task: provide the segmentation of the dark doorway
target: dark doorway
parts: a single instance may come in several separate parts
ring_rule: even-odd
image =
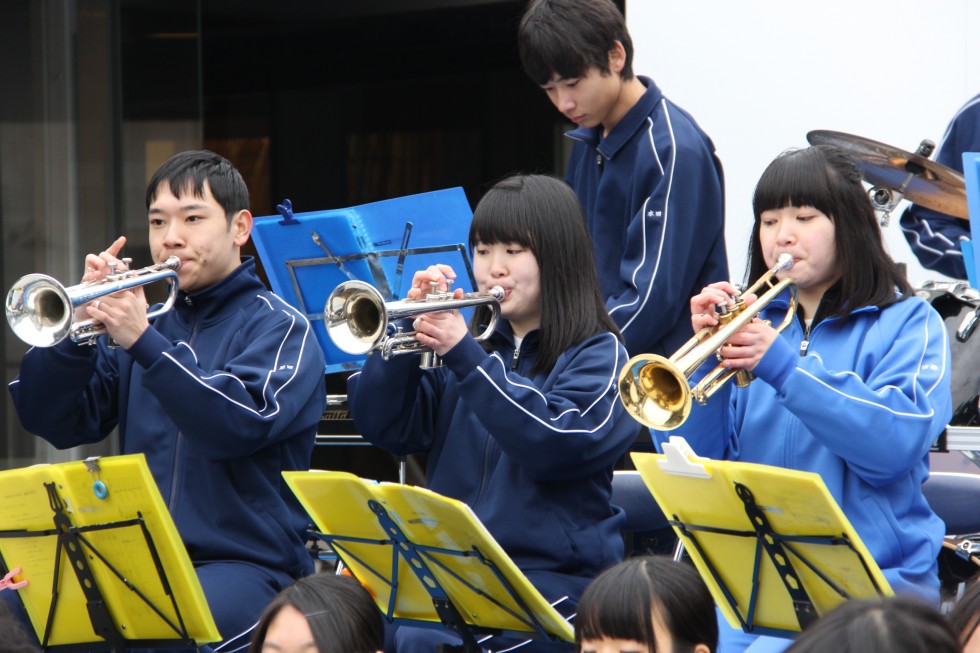
[[[555,141],[562,119],[523,73],[516,50],[516,29],[524,1],[378,1],[323,2],[248,0],[204,0],[196,2],[123,4],[123,112],[128,119],[165,119],[184,113],[201,115],[205,145],[222,152],[248,173],[255,215],[273,214],[275,204],[288,196],[297,211],[334,208],[460,185],[474,205],[488,185],[510,172],[558,172]]]

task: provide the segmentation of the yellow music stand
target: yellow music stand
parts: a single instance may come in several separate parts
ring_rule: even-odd
[[[798,633],[816,618],[845,600],[893,594],[890,585],[818,474],[752,463],[720,461],[697,457],[684,439],[673,435],[663,446],[664,454],[631,453],[636,468],[678,535],[730,625],[749,633],[786,637]]]
[[[348,570],[371,591],[379,608],[390,623],[454,630],[463,639],[463,651],[479,651],[474,632],[555,641],[574,642],[573,629],[521,572],[466,504],[422,488],[362,479],[346,472],[283,472],[283,476],[319,529],[317,536],[329,543]]]
[[[28,583],[18,591],[41,644],[47,651],[91,650],[95,644],[118,652],[128,648],[189,647],[221,640],[195,571],[142,454],[88,459],[84,461],[38,466],[0,472],[0,565],[4,573],[19,568],[14,580]]]

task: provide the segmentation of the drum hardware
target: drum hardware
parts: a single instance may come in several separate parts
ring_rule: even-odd
[[[812,145],[828,144],[836,146],[850,153],[861,170],[865,181],[872,185],[869,194],[872,203],[880,215],[881,226],[887,226],[891,212],[903,198],[933,210],[965,220],[969,219],[964,176],[956,171],[929,159],[936,145],[931,141],[923,139],[915,153],[910,153],[886,144],[846,133],[824,130],[813,130],[806,135]]]
[[[929,302],[942,318],[949,336],[951,369],[950,390],[953,402],[953,413],[950,426],[973,427],[979,424],[978,406],[980,399],[980,336],[975,341],[972,336],[980,317],[980,292],[964,282],[927,281],[915,290],[916,295]],[[979,445],[970,450],[980,450]]]
[[[943,612],[947,612],[963,594],[967,585],[975,581],[980,572],[980,532],[966,535],[948,535],[944,537],[938,561],[941,590],[941,604]]]
[[[962,343],[969,339],[980,320],[980,292],[961,281],[953,282],[925,281],[921,287],[915,291],[917,295],[929,301],[933,300],[937,294],[946,293],[961,303],[965,305],[974,307],[972,311],[962,311],[962,318],[955,332],[956,340]]]

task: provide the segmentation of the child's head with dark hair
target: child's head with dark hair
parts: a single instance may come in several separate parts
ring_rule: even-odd
[[[628,559],[601,573],[586,589],[579,601],[575,623],[576,641],[580,653],[591,652],[600,640],[615,640],[638,644],[637,649],[652,652],[668,650],[677,653],[709,653],[716,650],[718,637],[717,619],[713,600],[707,587],[695,569],[689,565],[660,556],[642,556]]]
[[[800,635],[786,653],[893,653],[897,651],[904,653],[960,653],[961,649],[947,623],[934,607],[917,598],[902,596],[894,596],[870,600],[850,600],[833,609]]]
[[[161,186],[166,186],[174,196],[190,194],[198,198],[204,198],[206,185],[210,194],[224,210],[230,223],[233,216],[240,211],[249,209],[249,194],[245,183],[239,172],[226,158],[207,150],[197,150],[178,153],[166,161],[153,175],[146,189],[146,205],[149,210]]]
[[[474,270],[481,290],[486,291],[495,284],[496,271],[491,267],[484,269],[485,246],[514,245],[527,250],[536,260],[539,309],[536,316],[541,332],[541,347],[535,370],[551,370],[562,351],[604,330],[618,334],[618,328],[608,315],[600,292],[590,239],[585,227],[581,206],[573,190],[560,179],[544,175],[515,175],[498,182],[485,194],[476,207],[469,232],[469,241],[474,261]],[[482,331],[481,325],[489,319],[490,308],[481,305],[474,315],[473,332]],[[509,309],[508,302],[516,303],[517,293],[511,301],[510,288],[504,288],[509,293],[502,305],[502,314]]]
[[[304,618],[309,630],[309,635],[316,646],[316,653],[375,653],[383,649],[384,639],[383,618],[368,590],[351,576],[326,573],[319,573],[300,579],[277,595],[265,610],[255,629],[249,653],[283,650],[278,639],[298,636]]]
[[[530,0],[521,20],[518,35],[519,50],[524,69],[535,84],[544,85],[556,75],[564,79],[582,77],[591,68],[596,68],[603,74],[609,74],[608,56],[618,41],[626,53],[625,67],[619,73],[623,80],[632,79],[633,46],[622,12],[609,0]]]

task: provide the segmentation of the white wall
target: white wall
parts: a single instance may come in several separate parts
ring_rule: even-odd
[[[652,77],[670,99],[689,111],[712,138],[725,167],[727,195],[727,239],[732,279],[741,280],[752,219],[751,198],[755,183],[767,164],[786,148],[807,146],[806,132],[819,128],[854,134],[913,152],[924,137],[938,142],[955,109],[980,90],[980,3],[975,0],[744,0],[626,0],[626,16],[636,51],[634,71]],[[892,223],[886,230],[886,241],[893,258],[908,264],[911,283],[942,277],[920,267],[897,226],[904,203],[892,215]]]

